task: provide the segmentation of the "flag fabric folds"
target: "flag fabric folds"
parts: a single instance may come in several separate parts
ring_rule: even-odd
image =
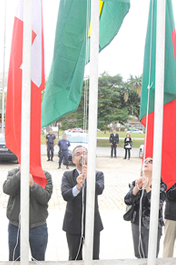
[[[174,150],[173,144],[176,140],[176,136],[174,126],[176,123],[176,53],[176,33],[173,15],[172,4],[172,0],[166,0],[166,14],[165,47],[165,68],[164,95],[163,118],[163,132],[162,153],[162,157],[161,176],[163,180],[167,185],[168,190],[176,181],[176,153]],[[156,55],[156,28],[157,6],[157,0],[151,0],[150,5],[148,24],[145,47],[143,75],[142,88],[141,103],[140,116],[141,123],[146,127],[146,133],[144,151],[145,158],[153,155],[153,148],[154,126],[154,112],[155,90],[155,77]]]
[[[66,0],[61,0],[60,4],[56,29],[54,52],[52,64],[46,86],[44,97],[42,103],[42,128],[52,123],[65,115],[74,111],[77,109],[81,98],[84,74],[84,70],[85,64],[89,61],[91,32],[90,9],[90,0],[72,0],[74,1]],[[128,12],[130,7],[130,0],[118,0],[114,1],[100,1],[101,6],[100,15],[100,25],[99,48],[100,51],[107,46],[117,33],[122,23],[125,16]]]
[[[32,47],[31,45],[32,53],[31,80],[31,116],[30,147],[30,173],[32,174],[34,181],[44,188],[47,181],[44,173],[41,167],[41,92],[44,88],[45,84],[44,67],[44,57],[43,34],[42,0],[33,0],[32,11]],[[21,131],[22,93],[22,89],[23,49],[23,12],[24,0],[20,0],[15,14],[12,38],[10,61],[9,68],[7,90],[6,112],[5,129],[5,138],[7,147],[18,157],[19,163],[21,163]]]

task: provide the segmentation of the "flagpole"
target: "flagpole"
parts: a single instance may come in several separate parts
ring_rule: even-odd
[[[89,101],[89,131],[88,138],[89,136],[88,153],[88,169],[87,188],[86,211],[86,216],[85,239],[85,254],[84,265],[92,265],[93,251],[94,225],[94,218],[95,196],[95,188],[96,156],[97,126],[98,92],[98,65],[99,43],[99,0],[95,0],[91,2],[91,35],[90,58],[90,78]]]
[[[152,265],[156,264],[157,241],[158,229],[159,202],[160,191],[161,169],[162,145],[163,120],[163,112],[164,90],[164,83],[165,49],[165,28],[166,6],[166,0],[160,1],[157,1],[157,18],[156,51],[156,68],[155,73],[156,71],[155,80],[155,105],[154,128],[154,158],[152,180],[151,210],[150,225],[149,240],[148,263],[148,265]]]
[[[1,119],[2,131],[2,135],[4,132],[4,106],[5,94],[4,96],[5,92],[5,60],[6,44],[6,16],[7,10],[6,6],[6,2],[5,0],[5,5],[4,20],[4,46],[3,61],[3,79],[2,94],[2,112]]]
[[[23,59],[22,70],[23,68],[22,75],[22,109],[21,132],[21,242],[20,247],[21,259],[20,264],[25,265],[29,264],[29,180],[30,158],[30,124],[31,102],[31,54],[32,32],[32,0],[24,0],[24,17],[23,40]]]

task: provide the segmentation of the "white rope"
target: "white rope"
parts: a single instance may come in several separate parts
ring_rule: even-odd
[[[139,211],[139,239],[138,250],[140,257],[141,258],[145,258],[145,256],[143,248],[142,236],[141,232],[142,226],[142,201],[144,193],[144,189],[143,188],[142,193],[140,200]]]

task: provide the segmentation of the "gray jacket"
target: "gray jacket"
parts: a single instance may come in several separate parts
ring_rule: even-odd
[[[51,197],[53,186],[51,176],[49,172],[45,171],[44,172],[47,179],[47,183],[44,190],[39,184],[35,183],[34,184],[30,189],[30,228],[36,227],[40,225],[45,224],[48,216],[48,203]],[[3,192],[8,195],[10,195],[8,202],[7,209],[7,217],[12,224],[16,226],[18,226],[19,222],[20,206],[20,176],[21,176],[20,172],[18,168],[9,171],[8,174],[7,178],[4,183],[3,186]]]

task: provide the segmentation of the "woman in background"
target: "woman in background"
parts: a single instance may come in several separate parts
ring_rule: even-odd
[[[129,133],[127,133],[126,136],[125,140],[124,138],[124,143],[125,155],[124,159],[126,159],[127,157],[127,153],[128,151],[128,160],[130,160],[130,151],[132,147],[132,140]]]

